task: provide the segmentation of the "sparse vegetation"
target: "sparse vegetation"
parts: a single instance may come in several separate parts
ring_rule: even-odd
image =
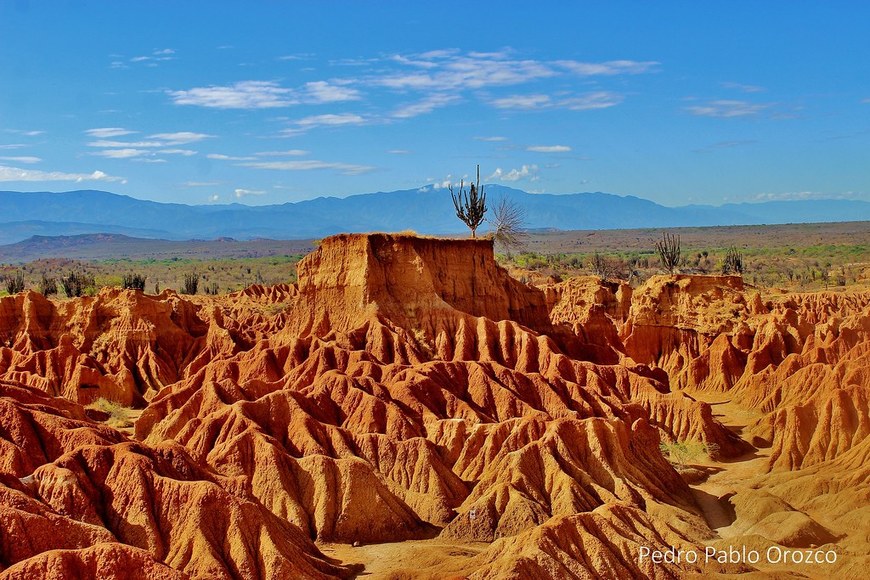
[[[480,185],[480,168],[478,164],[477,169],[477,179],[476,183],[471,183],[468,192],[464,188],[464,182],[460,180],[460,187],[458,193],[454,192],[452,185],[448,186],[455,208],[457,217],[467,225],[471,231],[472,238],[476,238],[476,231],[483,221],[487,210],[486,203],[486,193]]]
[[[663,232],[661,240],[655,243],[655,248],[659,256],[662,265],[669,274],[673,275],[680,262],[681,250],[681,243],[679,234],[675,236],[667,232]]]
[[[101,397],[85,407],[99,411],[108,415],[108,419],[104,422],[111,427],[118,429],[132,428],[137,414],[134,410],[123,406],[119,403]]]
[[[145,276],[138,273],[131,273],[123,275],[122,286],[125,289],[130,289],[144,291],[146,278]]]
[[[682,254],[690,258],[679,266],[681,272],[705,274],[720,271],[727,248],[739,244],[746,284],[769,288],[786,288],[808,291],[825,288],[822,271],[827,270],[829,287],[850,287],[870,283],[870,232],[856,224],[828,224],[820,225],[756,226],[697,228],[680,228]],[[12,266],[0,266],[0,281],[17,271],[23,272],[26,287],[41,290],[41,276],[55,279],[58,290],[64,290],[60,282],[71,270],[93,278],[93,286],[84,290],[84,295],[105,286],[121,286],[124,273],[137,272],[146,277],[149,291],[159,294],[165,287],[180,292],[185,273],[193,270],[205,274],[197,290],[203,291],[217,283],[221,293],[241,290],[260,280],[267,285],[296,281],[295,265],[302,256],[298,254],[265,254],[246,251],[240,256],[210,258],[191,253],[184,256],[140,259],[105,259],[90,261],[49,258]],[[660,270],[660,260],[654,247],[655,230],[613,230],[594,232],[529,232],[525,245],[520,251],[499,247],[498,261],[519,279],[538,284],[548,279],[595,274],[591,266],[596,252],[613,266],[613,278],[624,279],[635,287]],[[0,294],[5,294],[5,286],[0,283]]]
[[[660,449],[663,455],[672,463],[681,468],[685,468],[689,463],[696,462],[704,458],[710,458],[718,452],[718,445],[714,443],[705,443],[700,441],[690,440],[683,441],[665,442],[660,443]]]
[[[722,268],[722,274],[735,274],[742,275],[744,270],[743,261],[743,256],[735,246],[730,246],[726,252]]]
[[[91,275],[78,271],[71,271],[65,276],[61,277],[61,285],[67,297],[79,297],[85,294],[93,293],[96,288],[95,278]]]
[[[49,296],[56,295],[58,291],[57,279],[48,275],[43,273],[38,284],[38,290],[42,295],[47,297]]]
[[[610,260],[597,252],[595,252],[590,261],[589,267],[593,274],[597,276],[603,280],[618,276],[618,267]]]
[[[196,271],[193,272],[185,273],[183,278],[183,282],[181,290],[182,294],[194,295],[197,293],[200,276]]]
[[[6,275],[4,280],[6,292],[11,295],[21,292],[25,289],[25,283],[24,274],[19,270],[14,273]]]

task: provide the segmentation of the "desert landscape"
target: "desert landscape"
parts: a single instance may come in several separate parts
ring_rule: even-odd
[[[686,1],[518,2],[443,0],[438,2],[284,1],[137,2],[0,0],[0,580],[460,580],[864,580],[870,577],[870,95],[868,82],[870,3]]]
[[[298,281],[211,297],[104,288],[92,297],[50,300],[31,290],[0,299],[0,364],[2,469],[0,562],[3,577],[474,578],[624,578],[759,577],[861,578],[869,562],[870,292],[864,287],[802,293],[752,287],[738,275],[655,275],[639,286],[588,275],[536,286],[520,283],[496,263],[492,240],[442,239],[390,234],[348,234],[326,238],[297,264]]]

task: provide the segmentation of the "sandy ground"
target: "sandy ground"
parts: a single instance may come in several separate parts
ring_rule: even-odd
[[[463,544],[434,539],[380,544],[364,545],[357,547],[345,544],[321,543],[317,544],[326,556],[337,559],[346,564],[361,564],[366,567],[357,578],[373,579],[429,579],[460,578],[469,573],[469,560],[485,549],[490,544],[482,543]]]
[[[437,538],[394,543],[353,546],[348,544],[320,543],[319,547],[327,556],[348,564],[361,564],[364,568],[357,578],[376,579],[427,579],[460,578],[474,571],[472,558],[488,547],[486,543],[463,544],[441,540]],[[729,544],[728,540],[733,537],[737,546],[745,543],[731,525],[735,519],[735,511],[729,500],[733,494],[751,488],[757,479],[765,474],[771,449],[759,449],[733,460],[725,461],[702,460],[691,466],[709,474],[705,481],[690,485],[696,501],[708,523],[718,537],[709,543],[721,549]],[[738,435],[742,435],[745,428],[762,415],[758,412],[735,405],[721,394],[709,395],[692,393],[693,397],[710,403],[718,420]],[[763,563],[754,566],[760,571],[740,577],[751,578],[830,578],[824,571],[799,570]]]

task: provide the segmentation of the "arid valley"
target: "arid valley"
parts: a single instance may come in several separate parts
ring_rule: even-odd
[[[135,577],[150,578],[631,578],[752,577],[860,578],[868,565],[870,485],[870,291],[861,285],[835,291],[785,292],[752,287],[737,275],[655,275],[638,287],[586,275],[534,286],[518,282],[495,262],[492,241],[424,238],[406,235],[359,234],[328,237],[298,264],[298,281],[216,296],[189,296],[105,288],[92,297],[48,300],[33,290],[0,299],[0,446],[0,560],[3,578]],[[101,399],[116,403],[107,409],[93,405]]]

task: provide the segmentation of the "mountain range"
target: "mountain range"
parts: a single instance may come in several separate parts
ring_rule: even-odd
[[[174,240],[232,238],[243,240],[266,238],[281,240],[317,238],[340,232],[392,231],[413,230],[422,234],[462,233],[464,225],[458,221],[448,191],[429,187],[424,188],[339,197],[323,197],[299,202],[265,206],[227,205],[190,205],[149,201],[102,191],[84,190],[65,192],[0,192],[0,244],[11,244],[37,235],[46,236],[109,233],[145,238]],[[507,199],[523,210],[526,228],[538,229],[577,230],[771,224],[870,220],[870,203],[856,200],[810,200],[668,207],[634,196],[622,196],[605,193],[533,194],[500,185],[486,186],[488,204],[492,209],[501,198]]]

